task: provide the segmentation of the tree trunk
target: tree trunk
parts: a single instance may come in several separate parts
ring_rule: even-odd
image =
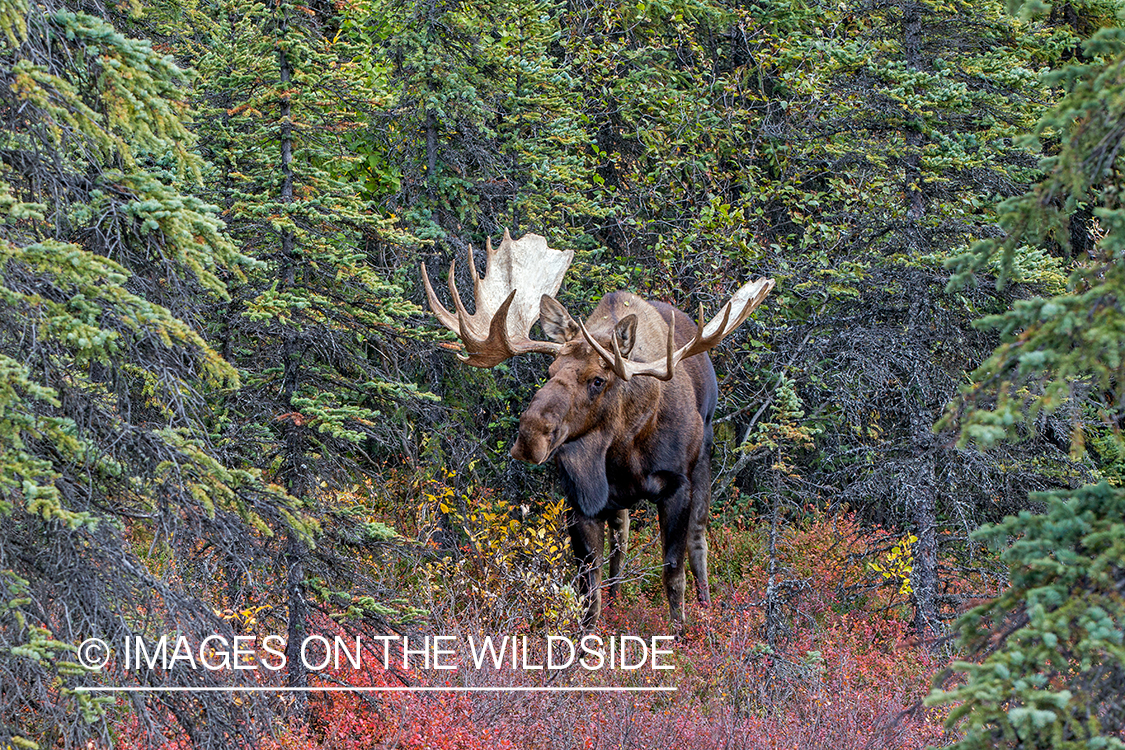
[[[916,227],[925,214],[925,202],[922,187],[922,178],[920,166],[921,152],[924,142],[921,118],[914,116],[907,118],[905,137],[907,147],[905,157],[905,190],[907,202],[907,216],[911,224]],[[917,2],[908,2],[903,8],[901,27],[905,60],[910,69],[919,70],[922,63],[922,6]],[[917,231],[911,238],[915,250],[920,249],[921,243]]]
[[[307,635],[307,607],[303,591],[305,546],[294,532],[289,531],[283,556],[286,573],[286,595],[288,602],[288,620],[286,654],[286,686],[303,690],[308,684],[308,675],[301,659],[301,645]],[[277,49],[279,69],[280,99],[280,165],[282,176],[280,200],[284,205],[293,202],[292,109],[289,88],[291,84],[292,68],[286,50],[279,45]],[[286,423],[284,474],[283,481],[292,496],[303,499],[305,489],[302,478],[304,473],[301,428],[295,416],[290,416]],[[285,370],[283,376],[283,398],[288,411],[293,412],[292,400],[299,383],[300,353],[298,343],[288,335],[285,344]],[[279,274],[282,287],[287,290],[295,286],[298,263],[293,230],[287,228],[281,232],[281,260]],[[287,5],[279,1],[278,8],[279,17],[278,30],[279,39],[284,39],[288,32]],[[293,711],[297,716],[304,716],[307,710],[307,695],[299,690],[294,695]]]
[[[920,639],[933,641],[941,634],[942,628],[937,609],[937,485],[935,468],[938,452],[944,449],[932,429],[935,419],[927,404],[927,396],[918,385],[916,392],[903,392],[910,412],[911,428],[909,445],[916,459],[907,463],[907,468],[899,483],[907,495],[903,499],[913,519],[918,540],[913,547],[913,569],[911,573],[911,584],[915,606],[914,626]],[[920,284],[913,291],[913,302],[909,313],[908,328],[914,341],[919,339],[918,322],[922,317],[926,296],[925,286]]]
[[[769,541],[768,576],[767,587],[765,595],[765,616],[766,642],[771,648],[775,648],[778,639],[783,630],[780,594],[778,583],[777,545],[779,532],[780,518],[781,490],[780,482],[775,478],[775,486],[772,495],[772,502]]]
[[[909,487],[910,494],[909,501],[918,539],[913,548],[913,569],[911,575],[911,584],[915,606],[914,627],[920,639],[932,641],[941,635],[942,629],[937,610],[937,548],[936,489],[934,459],[932,454],[928,454],[916,465],[915,476],[911,477]],[[924,428],[929,433],[927,424]]]

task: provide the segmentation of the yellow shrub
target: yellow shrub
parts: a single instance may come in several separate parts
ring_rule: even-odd
[[[431,610],[435,615],[443,613],[458,622],[473,621],[481,626],[509,632],[525,628],[561,632],[577,628],[580,620],[579,599],[571,582],[574,574],[565,545],[566,500],[546,501],[536,514],[529,505],[512,506],[484,491],[460,495],[446,482],[453,474],[443,469],[441,479],[431,478],[421,489],[420,496],[438,512],[463,542],[457,552],[425,566],[423,573]]]

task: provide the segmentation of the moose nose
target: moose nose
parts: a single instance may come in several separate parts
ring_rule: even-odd
[[[517,439],[510,451],[511,457],[517,460],[535,464],[541,463],[546,457],[538,454],[533,446],[534,440],[528,440],[521,434]],[[542,454],[542,451],[537,452]]]
[[[520,422],[518,437],[510,452],[511,456],[515,459],[535,464],[541,464],[548,459],[552,448],[559,431],[559,425],[557,421],[537,415],[533,416],[527,415]]]

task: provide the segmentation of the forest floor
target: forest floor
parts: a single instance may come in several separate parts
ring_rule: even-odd
[[[947,712],[922,706],[936,674],[949,663],[948,646],[920,643],[911,628],[909,539],[861,524],[849,513],[828,514],[810,509],[778,534],[774,575],[775,628],[767,628],[769,522],[759,519],[711,524],[710,541],[712,604],[704,609],[691,600],[688,625],[678,639],[659,642],[672,653],[660,656],[663,669],[596,668],[543,669],[545,634],[562,634],[579,643],[578,604],[572,587],[556,583],[569,571],[560,504],[549,506],[532,521],[497,524],[497,509],[478,502],[469,512],[452,514],[464,544],[458,555],[432,555],[430,563],[404,565],[396,574],[428,607],[428,615],[411,631],[412,643],[443,633],[462,646],[468,637],[528,636],[530,654],[498,668],[476,668],[466,652],[447,658],[459,663],[457,670],[439,671],[411,663],[412,669],[346,668],[314,677],[313,684],[338,686],[456,688],[464,692],[385,692],[312,694],[307,723],[280,726],[265,746],[298,750],[357,750],[369,748],[431,748],[444,750],[614,748],[910,749],[945,744],[952,738],[942,726]],[[610,637],[636,636],[630,647],[670,631],[659,572],[657,529],[642,516],[634,529],[624,593],[606,606],[595,634],[607,644]],[[515,686],[550,688],[536,693],[498,690]],[[421,518],[410,531],[425,536],[428,520]]]

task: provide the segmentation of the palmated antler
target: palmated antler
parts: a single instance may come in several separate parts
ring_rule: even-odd
[[[591,336],[582,322],[578,323],[584,337],[590,345],[622,379],[627,381],[638,375],[651,376],[664,381],[670,380],[678,363],[685,359],[712,349],[744,322],[751,313],[765,298],[775,285],[773,279],[758,279],[742,286],[725,306],[722,312],[714,317],[704,327],[703,322],[704,311],[701,303],[699,309],[698,328],[694,339],[680,348],[675,350],[675,316],[668,323],[666,358],[652,362],[639,362],[622,357],[617,334],[613,333],[611,342],[612,352],[608,351]]]
[[[468,261],[474,285],[475,311],[471,316],[465,308],[455,285],[455,261],[451,262],[448,283],[456,311],[455,316],[439,302],[432,288],[425,265],[420,266],[430,307],[443,325],[459,336],[468,355],[459,355],[466,363],[477,367],[490,368],[517,354],[534,352],[557,353],[560,344],[529,339],[530,329],[540,315],[540,297],[556,294],[573,257],[573,250],[561,251],[549,248],[545,237],[529,233],[514,241],[506,230],[498,248],[494,249],[489,238],[486,243],[487,261],[484,279],[477,275],[471,245],[468,251]]]

